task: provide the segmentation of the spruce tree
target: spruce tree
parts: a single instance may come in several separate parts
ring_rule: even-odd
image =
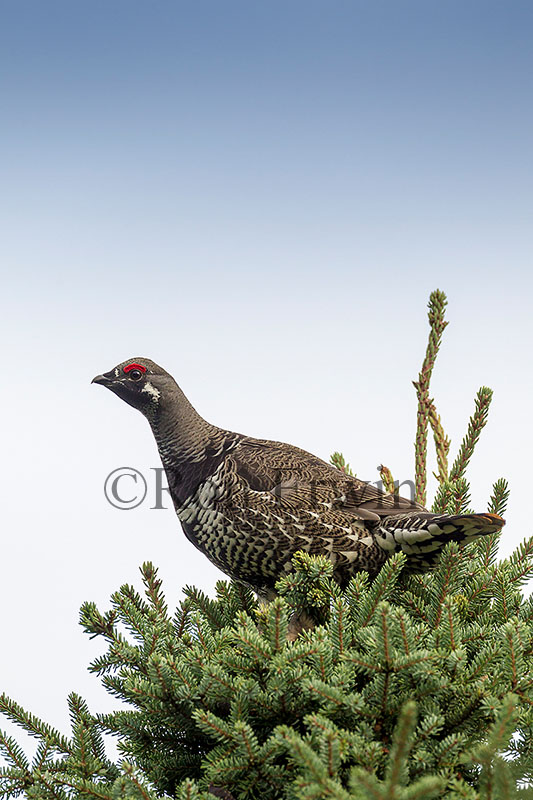
[[[156,569],[148,562],[141,567],[144,596],[126,584],[112,596],[110,609],[102,613],[90,601],[81,608],[81,623],[87,634],[105,639],[108,651],[89,666],[109,692],[124,703],[123,709],[109,714],[92,714],[78,695],[68,697],[73,729],[67,738],[5,696],[0,697],[0,710],[39,740],[31,763],[13,737],[0,735],[1,752],[8,764],[0,774],[0,797],[133,799],[224,800],[413,800],[417,798],[492,800],[533,796],[530,784],[533,768],[533,601],[521,592],[533,569],[533,538],[526,541],[509,558],[497,561],[498,534],[463,547],[448,544],[433,572],[410,575],[403,553],[391,557],[373,581],[360,572],[343,591],[334,580],[329,560],[297,553],[292,574],[279,579],[277,600],[260,605],[251,591],[236,582],[218,581],[214,599],[189,586],[175,614],[168,611]],[[429,344],[416,388],[418,399],[415,468],[417,497],[426,501],[428,432],[431,428],[436,449],[438,490],[432,507],[438,512],[468,512],[469,488],[465,473],[487,416],[492,391],[482,386],[464,439],[450,468],[448,462],[450,446],[428,388],[444,328],[445,295],[437,290],[429,299]],[[290,616],[304,612],[315,620],[315,626],[290,642],[287,636]],[[503,515],[510,491],[502,478],[494,484],[488,510]],[[105,754],[104,733],[117,735],[120,758],[116,764]],[[380,466],[381,479],[389,490],[395,486],[390,469]],[[338,452],[331,459],[340,470],[351,469]]]

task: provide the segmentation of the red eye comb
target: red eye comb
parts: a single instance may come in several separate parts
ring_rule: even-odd
[[[132,363],[127,365],[127,366],[123,368],[123,372],[126,374],[134,369],[140,370],[140,371],[144,373],[146,372],[146,368],[142,365],[137,363]]]

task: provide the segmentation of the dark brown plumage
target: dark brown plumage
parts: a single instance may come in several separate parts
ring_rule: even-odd
[[[174,506],[187,538],[226,574],[269,596],[280,576],[291,569],[291,557],[299,550],[327,556],[333,562],[337,579],[344,585],[355,572],[363,570],[374,576],[391,552],[404,551],[413,570],[431,567],[446,541],[464,542],[499,530],[505,521],[493,514],[434,515],[408,499],[380,492],[375,486],[349,476],[309,453],[291,445],[252,438],[210,425],[196,412],[172,377],[152,361],[142,357],[121,363],[111,371],[94,379],[143,413],[150,422],[165,469]]]

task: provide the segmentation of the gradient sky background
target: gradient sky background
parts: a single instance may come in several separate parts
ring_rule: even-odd
[[[109,595],[124,582],[139,584],[137,567],[147,558],[158,564],[172,605],[186,582],[210,591],[220,574],[184,539],[173,511],[118,511],[106,504],[102,486],[108,472],[125,464],[146,471],[160,462],[143,417],[89,380],[130,356],[149,356],[171,371],[200,413],[216,424],[253,435],[289,441],[324,457],[341,448],[362,479],[377,480],[376,465],[384,461],[401,480],[412,477],[416,402],[413,387],[426,346],[426,298],[437,286],[448,293],[450,322],[431,388],[456,453],[480,384],[496,390],[489,421],[471,466],[474,507],[484,511],[494,479],[506,475],[513,489],[502,546],[506,554],[531,531],[532,345],[531,289],[533,5],[529,2],[418,1],[167,2],[1,0],[0,7],[1,185],[2,488],[3,506],[0,689],[66,732],[69,724],[65,696],[73,689],[87,697],[94,712],[114,705],[85,667],[102,649],[77,626],[79,605],[89,598],[107,609]]]

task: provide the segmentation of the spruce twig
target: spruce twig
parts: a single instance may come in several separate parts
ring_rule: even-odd
[[[452,484],[453,488],[452,495],[452,513],[459,514],[467,511],[470,502],[469,483],[464,478],[460,478]]]
[[[488,413],[493,394],[491,389],[483,386],[478,391],[475,402],[475,409],[473,414],[469,421],[467,432],[460,447],[459,452],[451,468],[449,476],[449,481],[455,481],[463,477],[480,436],[481,431],[487,422]]]
[[[413,737],[417,716],[417,711],[416,704],[411,701],[405,704],[400,712],[397,725],[394,733],[392,746],[385,776],[390,790],[394,791],[398,786],[406,783],[408,773],[407,758],[413,743]]]
[[[382,464],[378,466],[378,469],[385,491],[392,494],[395,492],[395,485],[393,476],[389,468]]]
[[[338,469],[350,476],[355,477],[355,475],[351,469],[349,463],[346,463],[345,459],[342,453],[338,452],[334,452],[330,457],[330,463]]]
[[[454,495],[454,484],[447,480],[440,484],[437,490],[432,507],[432,511],[435,513],[445,513],[452,508],[452,499]]]
[[[443,428],[440,416],[437,412],[434,402],[429,402],[428,417],[433,433],[437,459],[438,472],[435,476],[441,485],[448,479],[448,455],[451,443],[450,439],[446,435]]]
[[[498,514],[499,516],[503,516],[506,510],[510,492],[507,481],[503,478],[499,478],[493,485],[493,492],[491,496],[488,508],[488,513]]]
[[[428,305],[428,319],[430,327],[429,339],[423,364],[417,381],[413,382],[417,392],[418,402],[417,425],[415,447],[415,474],[416,500],[424,506],[426,502],[427,471],[427,433],[430,407],[432,402],[429,397],[429,384],[436,358],[447,322],[444,318],[447,301],[445,293],[438,290],[431,293]]]
[[[24,729],[28,734],[45,739],[50,743],[53,748],[59,752],[67,754],[71,753],[71,748],[67,739],[58,731],[32,714],[24,710],[19,704],[12,700],[4,693],[0,697],[0,712]]]

